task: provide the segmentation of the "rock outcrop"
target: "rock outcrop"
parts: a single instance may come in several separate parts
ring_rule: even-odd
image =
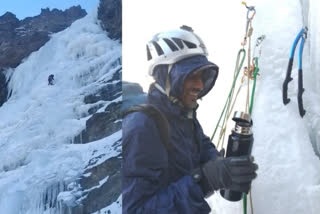
[[[107,154],[106,152],[98,155],[94,155],[89,162],[83,174],[79,179],[78,184],[80,185],[82,194],[78,205],[72,208],[72,214],[87,214],[100,211],[99,210],[108,206],[115,202],[121,194],[121,163],[122,159],[121,155],[113,157],[101,162]],[[86,122],[86,128],[74,139],[74,143],[88,143],[105,138],[122,129],[121,110],[122,103],[121,99],[122,93],[121,74],[122,70],[120,66],[111,79],[104,83],[104,86],[94,93],[86,96],[84,100],[85,104],[93,104],[104,101],[120,100],[117,102],[112,102],[101,111],[102,106],[98,105],[88,110],[88,113],[92,115]],[[113,148],[121,152],[121,140],[112,145]],[[100,187],[98,183],[104,180],[106,180]],[[95,165],[99,161],[102,163]]]
[[[127,82],[123,81],[123,87],[122,85],[123,91],[123,103],[121,109],[122,112],[134,105],[136,105],[146,103],[147,98],[147,94],[143,92],[143,90],[141,86],[137,83]]]
[[[102,24],[102,26],[108,33],[108,35],[111,39],[120,40],[121,43],[122,31],[122,1],[120,0],[101,0],[100,3],[98,10],[98,17]]]
[[[92,158],[89,162],[83,174],[79,179],[78,184],[80,185],[82,194],[78,206],[72,207],[72,214],[88,214],[98,212],[102,209],[116,202],[121,194],[121,163],[122,159],[121,155],[106,160],[97,165],[95,163],[103,159],[106,154],[101,154]],[[85,96],[84,101],[87,104],[97,104],[87,111],[91,116],[86,122],[86,127],[79,135],[74,138],[74,143],[88,143],[102,139],[122,129],[121,111],[122,101],[121,102],[122,90],[122,80],[121,82],[122,67],[120,66],[111,79],[105,82],[103,86],[99,90],[92,94]],[[107,33],[108,37],[112,39],[121,41],[121,31],[122,27],[121,12],[121,0],[100,0],[98,12],[98,18],[103,28]],[[120,101],[112,102],[101,111],[103,104],[98,104],[101,101],[111,101],[116,99]],[[114,143],[113,147],[121,152],[121,140]],[[114,63],[121,65],[121,59]],[[109,209],[108,213],[112,213]],[[102,186],[98,184],[103,183]]]

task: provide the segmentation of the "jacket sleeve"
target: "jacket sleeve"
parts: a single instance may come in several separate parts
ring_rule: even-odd
[[[123,200],[123,214],[133,214],[137,213],[142,214],[178,214],[209,213],[210,209],[204,198],[203,193],[199,185],[192,180],[191,176],[187,175],[172,183],[168,183],[168,155],[166,150],[160,139],[158,131],[155,124],[152,119],[140,112],[129,114],[123,121],[123,166],[122,170]]]
[[[208,136],[205,135],[201,126],[197,119],[196,121],[196,125],[198,128],[198,134],[201,142],[200,149],[201,160],[199,161],[202,163],[204,163],[212,159],[216,159],[219,155],[219,153],[216,148],[215,146]]]

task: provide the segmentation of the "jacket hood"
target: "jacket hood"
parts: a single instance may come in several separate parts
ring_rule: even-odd
[[[211,90],[214,85],[218,75],[219,70],[218,66],[208,60],[205,56],[198,55],[196,56],[190,57],[177,62],[172,67],[170,73],[170,95],[179,99],[182,95],[184,82],[187,76],[191,73],[195,71],[202,70],[202,77],[204,89],[199,95],[199,98],[201,98],[207,94]],[[164,89],[166,88],[166,82],[168,71],[168,65],[160,65],[155,68],[154,77],[156,82]]]

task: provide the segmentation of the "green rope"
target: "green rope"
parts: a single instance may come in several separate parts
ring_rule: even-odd
[[[246,214],[247,214],[247,194],[245,193],[243,193],[243,213]]]
[[[254,59],[255,67],[255,69],[253,74],[253,78],[254,78],[252,90],[250,104],[249,112],[251,116],[252,113],[254,98],[256,82],[256,77],[259,71],[258,64],[258,59],[256,56]],[[243,193],[243,213],[246,214],[247,214],[247,194],[245,193]]]
[[[257,57],[254,58],[255,68],[253,75],[254,80],[253,85],[250,104],[250,108],[249,112],[251,116],[252,112],[252,111],[254,99],[254,95],[256,83],[256,76],[257,76],[259,71],[258,64],[258,59]]]
[[[211,141],[212,141],[214,137],[218,127],[222,118],[222,117],[225,113],[226,108],[229,102],[231,102],[231,98],[234,90],[235,84],[236,86],[236,81],[240,72],[245,59],[246,53],[245,49],[240,49],[238,53],[236,62],[235,71],[236,74],[234,78],[233,83],[231,88],[227,99],[221,114],[214,131],[213,135],[211,137]],[[242,56],[241,62],[239,67],[237,67],[239,63],[241,53],[243,53],[243,58]]]
[[[245,49],[240,49],[238,53],[236,63],[235,70],[235,74],[231,89],[230,90],[229,94],[224,106],[221,114],[218,121],[213,134],[211,137],[211,139],[212,141],[216,133],[218,127],[223,116],[224,114],[224,124],[225,122],[226,114],[228,114],[224,111],[226,111],[227,105],[229,107],[232,100],[232,95],[233,97],[234,90],[236,83],[238,77],[242,67],[245,59],[246,53]],[[259,71],[258,64],[258,59],[256,56],[255,61],[255,69],[253,74],[254,80],[252,90],[250,103],[249,110],[250,115],[251,115],[253,106],[254,96],[255,89],[256,83],[256,77]],[[243,193],[243,210],[244,214],[247,214],[247,194],[245,193]],[[241,60],[240,66],[238,67],[239,62],[241,53],[243,53],[244,54]]]

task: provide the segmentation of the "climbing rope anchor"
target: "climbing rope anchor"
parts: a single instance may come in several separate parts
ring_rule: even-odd
[[[247,41],[247,38],[251,36],[252,32],[252,28],[250,27],[250,29],[249,30],[249,26],[251,26],[251,23],[252,19],[254,18],[256,11],[254,6],[247,6],[246,2],[242,2],[242,3],[247,9],[247,21],[246,25],[245,36],[243,42],[240,44],[243,46],[245,46]],[[251,17],[250,15],[251,12]]]

